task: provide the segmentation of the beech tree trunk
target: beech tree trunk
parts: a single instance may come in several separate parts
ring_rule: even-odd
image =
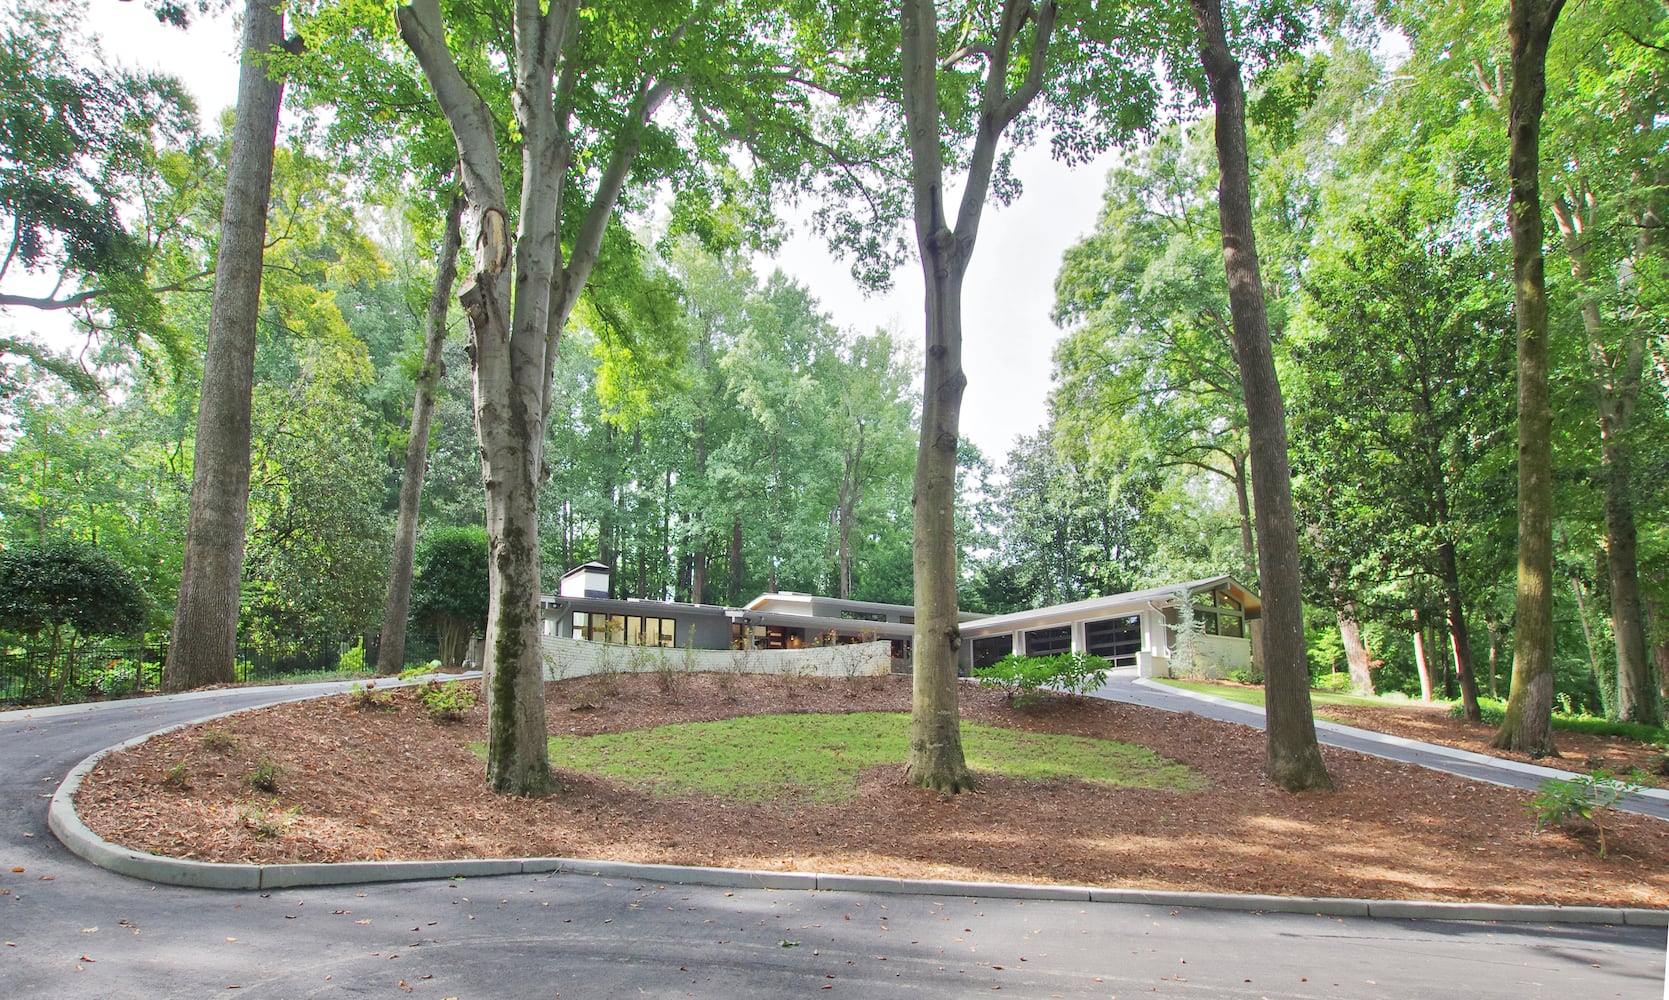
[[[176,691],[233,681],[249,491],[252,386],[267,214],[283,82],[268,76],[264,55],[283,44],[283,6],[276,0],[249,0],[245,12],[237,112],[233,129],[198,412],[187,537],[170,646],[161,683],[164,690]]]
[[[912,496],[914,534],[912,556],[916,606],[910,746],[907,768],[911,782],[950,794],[975,787],[961,745],[956,682],[961,641],[957,603],[955,512],[960,407],[967,381],[962,366],[961,294],[964,277],[974,249],[1002,133],[1041,91],[1057,11],[1054,1],[1004,0],[994,34],[983,43],[984,76],[975,99],[977,128],[955,219],[946,215],[938,75],[940,69],[937,12],[933,0],[903,0],[900,16],[903,105],[910,153],[915,235],[924,278],[925,358],[922,425]],[[1016,53],[1029,26],[1029,53]],[[1022,59],[1017,86],[1009,68]]]
[[[1199,31],[1200,53],[1216,112],[1216,146],[1220,173],[1219,214],[1232,322],[1232,339],[1246,399],[1261,597],[1266,684],[1266,773],[1277,783],[1291,791],[1331,789],[1333,784],[1319,751],[1309,694],[1309,676],[1303,629],[1297,536],[1291,496],[1284,403],[1275,371],[1252,221],[1251,191],[1244,122],[1244,94],[1239,64],[1229,49],[1219,0],[1191,0]]]
[[[1539,185],[1539,138],[1546,91],[1545,64],[1553,27],[1565,0],[1511,0],[1508,27],[1512,80],[1509,101],[1509,175],[1511,191],[1507,213],[1512,239],[1518,351],[1518,567],[1513,674],[1505,716],[1493,742],[1495,746],[1541,756],[1555,753],[1551,722],[1553,687],[1551,412],[1548,390],[1548,318],[1544,276],[1543,227]]]
[[[1362,640],[1360,626],[1355,617],[1354,606],[1337,610],[1336,615],[1346,656],[1352,691],[1357,694],[1372,695],[1376,692],[1370,669],[1370,656]]]
[[[424,361],[416,379],[416,390],[405,459],[385,612],[379,639],[377,669],[383,675],[394,675],[403,670],[419,509],[427,462],[431,418],[436,390],[443,372],[442,353],[461,240],[461,218],[463,202],[461,194],[451,198],[437,262],[437,270],[425,319]]]
[[[496,116],[454,63],[438,0],[415,0],[395,10],[400,35],[417,59],[456,140],[475,270],[459,297],[469,322],[477,429],[486,491],[486,527],[489,539],[489,608],[483,667],[488,710],[487,769],[490,788],[497,792],[536,797],[551,789],[546,733],[539,601],[541,593],[537,500],[558,339],[594,267],[605,231],[642,142],[642,129],[672,90],[672,84],[645,76],[622,117],[588,203],[573,214],[581,216],[570,243],[561,239],[573,145],[566,102],[555,91],[558,66],[575,35],[575,2],[519,0],[513,13],[512,98],[521,155],[518,232],[512,237]],[[563,68],[563,87],[577,86],[577,75]]]

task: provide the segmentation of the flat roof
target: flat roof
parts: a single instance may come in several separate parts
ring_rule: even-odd
[[[1261,602],[1256,595],[1228,575],[1209,578],[1001,615],[987,617],[962,625],[962,632],[965,639],[1017,631],[1022,629],[1062,624],[1173,603],[1178,591],[1192,594],[1215,590],[1226,585],[1234,597],[1241,602],[1248,618],[1256,618],[1261,612]]]

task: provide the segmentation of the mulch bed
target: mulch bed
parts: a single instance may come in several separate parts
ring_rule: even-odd
[[[1264,734],[1245,727],[1096,700],[1013,710],[994,692],[963,687],[962,717],[992,724],[1134,742],[1200,770],[1211,784],[1197,793],[1108,788],[1065,780],[1032,782],[984,776],[979,792],[948,797],[907,785],[901,763],[865,771],[855,801],[836,804],[740,803],[707,796],[650,797],[608,780],[558,769],[561,791],[537,802],[496,796],[484,790],[482,762],[466,746],[484,739],[485,713],[478,706],[457,724],[436,725],[405,692],[385,710],[358,708],[352,696],[275,706],[180,730],[105,758],[83,785],[76,804],[88,826],[113,842],[154,853],[205,860],[265,863],[518,856],[561,856],[761,869],[1246,893],[1669,908],[1669,824],[1622,814],[1606,817],[1607,858],[1598,858],[1596,830],[1585,821],[1533,835],[1526,794],[1344,751],[1323,749],[1337,792],[1290,794],[1263,777]],[[908,677],[839,680],[684,674],[669,692],[651,674],[558,681],[547,686],[547,723],[551,733],[600,733],[766,712],[908,711]],[[245,777],[263,760],[279,769],[276,794],[253,791]]]

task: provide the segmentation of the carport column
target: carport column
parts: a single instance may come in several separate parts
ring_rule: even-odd
[[[1070,626],[1070,648],[1073,653],[1087,653],[1087,645],[1085,621],[1073,621]]]
[[[1021,630],[1016,630],[1011,635],[1011,652],[1022,656],[1028,655],[1025,645],[1025,633]]]

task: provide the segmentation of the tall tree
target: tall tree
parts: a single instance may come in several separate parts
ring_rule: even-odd
[[[489,713],[488,776],[493,790],[520,795],[543,795],[551,784],[546,744],[539,604],[541,585],[537,504],[557,342],[593,272],[615,209],[633,178],[680,176],[684,194],[714,192],[698,160],[657,117],[675,92],[682,96],[693,147],[730,166],[722,151],[728,139],[742,136],[789,137],[800,105],[784,96],[799,80],[773,46],[781,14],[743,4],[698,5],[669,0],[624,11],[566,1],[517,0],[508,27],[473,4],[415,0],[395,9],[399,32],[421,67],[456,140],[474,270],[460,297],[470,328],[491,562],[486,664]],[[519,205],[509,203],[507,185],[519,179]],[[488,72],[492,66],[504,66],[510,83]],[[500,149],[500,136],[514,136],[511,150]],[[521,160],[514,170],[505,163],[507,151]],[[507,105],[514,122],[498,117]]]
[[[1245,130],[1245,100],[1239,64],[1229,47],[1219,0],[1190,0],[1198,25],[1200,53],[1215,109],[1219,171],[1219,212],[1236,360],[1240,370],[1248,419],[1263,622],[1266,686],[1266,773],[1288,790],[1331,789],[1332,782],[1319,752],[1309,694],[1309,677],[1302,618],[1300,568],[1287,453],[1285,408],[1275,370],[1252,220],[1251,182]]]
[[[944,10],[930,0],[909,0],[901,6],[899,96],[902,101],[915,241],[925,286],[925,363],[921,435],[913,495],[916,619],[909,773],[912,782],[948,793],[973,787],[961,747],[955,683],[960,642],[957,608],[956,480],[960,411],[967,380],[962,368],[961,292],[986,203],[993,190],[1004,201],[1019,193],[999,152],[1005,131],[1019,121],[1018,136],[1030,138],[1038,124],[1033,102],[1047,109],[1057,156],[1083,159],[1149,121],[1157,98],[1152,76],[1127,68],[1151,57],[1153,25],[1146,13],[1120,5],[1073,5],[1064,16],[1055,0],[954,3]],[[953,217],[947,212],[946,166],[963,168],[960,202]]]
[[[1542,755],[1554,753],[1551,719],[1553,701],[1552,528],[1552,415],[1548,392],[1548,315],[1543,256],[1544,227],[1540,199],[1540,132],[1546,93],[1546,60],[1552,32],[1565,0],[1511,0],[1508,23],[1512,78],[1508,114],[1510,194],[1507,211],[1512,243],[1518,354],[1518,576],[1512,684],[1504,717],[1493,743],[1498,747]]]
[[[1002,133],[1040,92],[1057,15],[1056,3],[1006,0],[994,24],[979,25],[991,35],[981,40],[985,71],[978,93],[977,131],[956,217],[946,215],[939,78],[941,53],[939,12],[933,0],[904,0],[900,15],[903,104],[909,143],[916,240],[925,287],[926,339],[922,423],[912,503],[915,523],[913,555],[916,615],[913,649],[913,691],[908,774],[916,784],[951,794],[975,787],[961,748],[956,681],[961,640],[958,626],[955,528],[957,452],[961,403],[967,380],[962,368],[961,291],[974,247]]]
[[[267,211],[283,82],[268,73],[267,57],[283,44],[283,16],[279,0],[249,0],[245,13],[237,116],[232,136],[198,420],[190,517],[172,638],[162,681],[164,689],[175,691],[233,680],[250,471],[251,396]]]
[[[442,354],[446,338],[447,320],[461,244],[462,196],[456,194],[449,199],[441,242],[436,258],[436,272],[424,321],[424,345],[422,365],[418,372],[401,485],[392,559],[378,648],[377,668],[380,674],[394,674],[403,669],[419,511],[430,442],[430,421],[442,373]]]

